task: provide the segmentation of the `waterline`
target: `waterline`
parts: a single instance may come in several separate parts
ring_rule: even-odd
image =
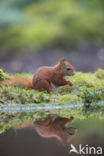
[[[69,105],[71,104],[67,105],[69,104],[65,105],[56,105],[42,106],[10,106],[2,107],[1,106],[0,111],[18,111],[16,112],[20,111],[24,111],[39,110],[48,110],[61,109],[65,109],[78,108],[82,107],[86,104],[83,103],[81,104],[75,104]],[[104,101],[102,101],[98,103],[96,105],[94,104],[91,105],[98,106],[104,106]],[[86,105],[87,107],[87,104]]]
[[[79,105],[75,104],[77,105],[57,105],[43,106],[9,106],[0,108],[0,111],[23,111],[38,110],[47,110],[62,109],[68,109],[72,108],[81,107],[85,105],[83,104],[77,104]]]

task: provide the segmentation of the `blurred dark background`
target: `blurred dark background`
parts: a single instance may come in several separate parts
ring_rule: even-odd
[[[75,68],[76,70],[86,72],[95,72],[99,68],[104,68],[104,43],[103,45],[104,37],[104,1],[102,0],[67,0],[6,0],[0,0],[0,68],[2,68],[7,72],[11,73],[20,72],[34,72],[39,66],[46,65],[52,65],[56,64],[58,60],[62,57],[67,58]]]

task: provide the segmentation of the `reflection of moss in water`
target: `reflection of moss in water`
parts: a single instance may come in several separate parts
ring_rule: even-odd
[[[92,109],[80,108],[65,109],[59,110],[53,110],[47,111],[43,110],[39,111],[31,111],[25,112],[27,111],[19,112],[0,112],[0,133],[2,133],[6,131],[7,129],[12,128],[18,127],[23,123],[30,121],[37,121],[41,119],[44,119],[49,116],[48,115],[52,114],[56,114],[62,117],[65,117],[70,118],[70,116],[74,116],[75,120],[80,120],[89,119],[94,117],[95,119],[95,117],[99,119],[104,119],[104,113],[103,115],[104,109],[104,107],[100,108],[101,109],[94,107],[97,109],[91,108]]]
[[[0,91],[0,105],[2,106],[6,106],[10,105],[11,106],[19,104],[24,104],[24,106],[30,105],[31,106],[41,106],[58,105],[73,104],[77,104],[84,103],[85,107],[81,108],[65,109],[60,110],[42,111],[44,110],[38,111],[23,112],[19,113],[9,112],[6,113],[0,112],[0,133],[4,132],[7,129],[11,127],[15,127],[15,126],[20,124],[23,122],[30,121],[30,120],[34,121],[39,119],[43,119],[49,115],[47,114],[57,114],[63,117],[68,117],[73,116],[77,119],[84,119],[86,118],[95,116],[101,119],[104,119],[104,114],[103,116],[104,108],[104,107],[99,106],[95,105],[100,101],[104,101],[104,80],[103,76],[104,72],[103,70],[98,70],[95,74],[87,73],[76,72],[76,75],[72,77],[67,77],[67,79],[69,79],[73,81],[75,86],[71,87],[67,86],[59,87],[57,91],[54,93],[48,94],[44,92],[40,92],[33,90],[27,90],[19,88],[20,87],[1,86]],[[30,79],[32,79],[32,74],[28,74],[24,73],[23,74],[19,74]],[[91,103],[95,104],[91,107],[90,105]]]
[[[34,121],[40,118],[41,115],[41,118],[45,118],[47,115],[47,113],[46,113],[42,115],[42,112],[22,112],[18,113],[12,112],[0,112],[0,133],[3,133],[6,129],[17,126],[21,125],[21,123],[28,121]]]

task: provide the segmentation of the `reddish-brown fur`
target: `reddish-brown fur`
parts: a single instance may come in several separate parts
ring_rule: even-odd
[[[55,66],[51,67],[46,66],[42,67],[41,67],[38,69],[37,70],[34,74],[33,78],[32,83],[28,79],[21,77],[14,77],[7,80],[2,81],[0,84],[15,85],[21,86],[23,88],[29,89],[33,89],[41,91],[47,91],[49,94],[52,89],[52,85],[55,85],[56,87],[61,86],[67,85],[71,86],[74,84],[70,81],[68,81],[63,77],[67,76],[71,76],[74,75],[74,68],[70,63],[65,60],[67,59],[61,59]]]
[[[72,122],[74,119],[74,117],[68,118],[70,119],[57,116],[55,118],[54,116],[50,116],[46,118],[46,119],[34,122],[33,125],[34,123],[34,127],[37,132],[41,137],[48,138],[55,138],[59,140],[61,142],[65,144],[68,144],[76,135],[77,129],[72,127],[66,127],[66,124],[72,123]],[[19,126],[15,126],[15,128],[24,128],[29,126],[32,122],[30,121],[31,122],[27,121],[29,122],[23,123]]]
[[[31,81],[26,78],[17,76],[13,77],[12,77],[5,80],[1,82],[0,81],[0,85],[9,85],[18,86],[22,88],[28,89],[32,89],[32,85]]]

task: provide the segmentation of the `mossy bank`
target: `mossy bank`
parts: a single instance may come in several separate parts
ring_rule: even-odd
[[[73,87],[68,86],[68,85],[61,87],[57,88],[57,90],[53,93],[49,94],[45,92],[41,92],[34,90],[28,90],[22,89],[17,86],[18,87],[10,86],[0,86],[0,106],[17,105],[15,104],[35,105],[39,106],[40,105],[49,105],[69,104],[88,103],[96,103],[104,100],[104,70],[100,69],[95,73],[86,73],[76,72],[75,76],[70,77],[66,77],[66,79],[69,79],[73,81],[74,85]],[[11,76],[6,74],[1,70],[0,71],[0,79],[1,81]],[[16,74],[18,75],[26,77],[30,79],[31,80],[33,76],[32,74],[23,73],[21,74]]]
[[[6,106],[15,106],[19,105],[26,106],[37,106],[64,105],[68,104],[69,105],[79,104],[83,103],[84,107],[75,108],[67,109],[57,109],[47,111],[43,110],[28,111],[18,112],[6,112],[0,111],[0,133],[4,132],[4,131],[12,126],[19,125],[23,122],[30,121],[35,121],[39,119],[43,119],[47,117],[50,114],[55,114],[59,115],[63,117],[67,117],[74,116],[76,120],[77,119],[84,119],[94,117],[101,119],[104,119],[104,107],[97,104],[104,100],[104,70],[100,69],[95,73],[86,73],[76,72],[75,76],[71,77],[67,77],[67,79],[69,79],[73,81],[74,85],[73,87],[66,86],[60,87],[57,89],[55,93],[47,94],[49,93],[44,92],[40,92],[33,90],[28,90],[22,89],[18,87],[8,86],[0,86],[0,105],[1,107]],[[11,76],[6,74],[1,70],[0,71],[0,80],[6,79],[7,78]],[[31,80],[33,75],[24,73],[22,74],[17,74],[28,78]]]

